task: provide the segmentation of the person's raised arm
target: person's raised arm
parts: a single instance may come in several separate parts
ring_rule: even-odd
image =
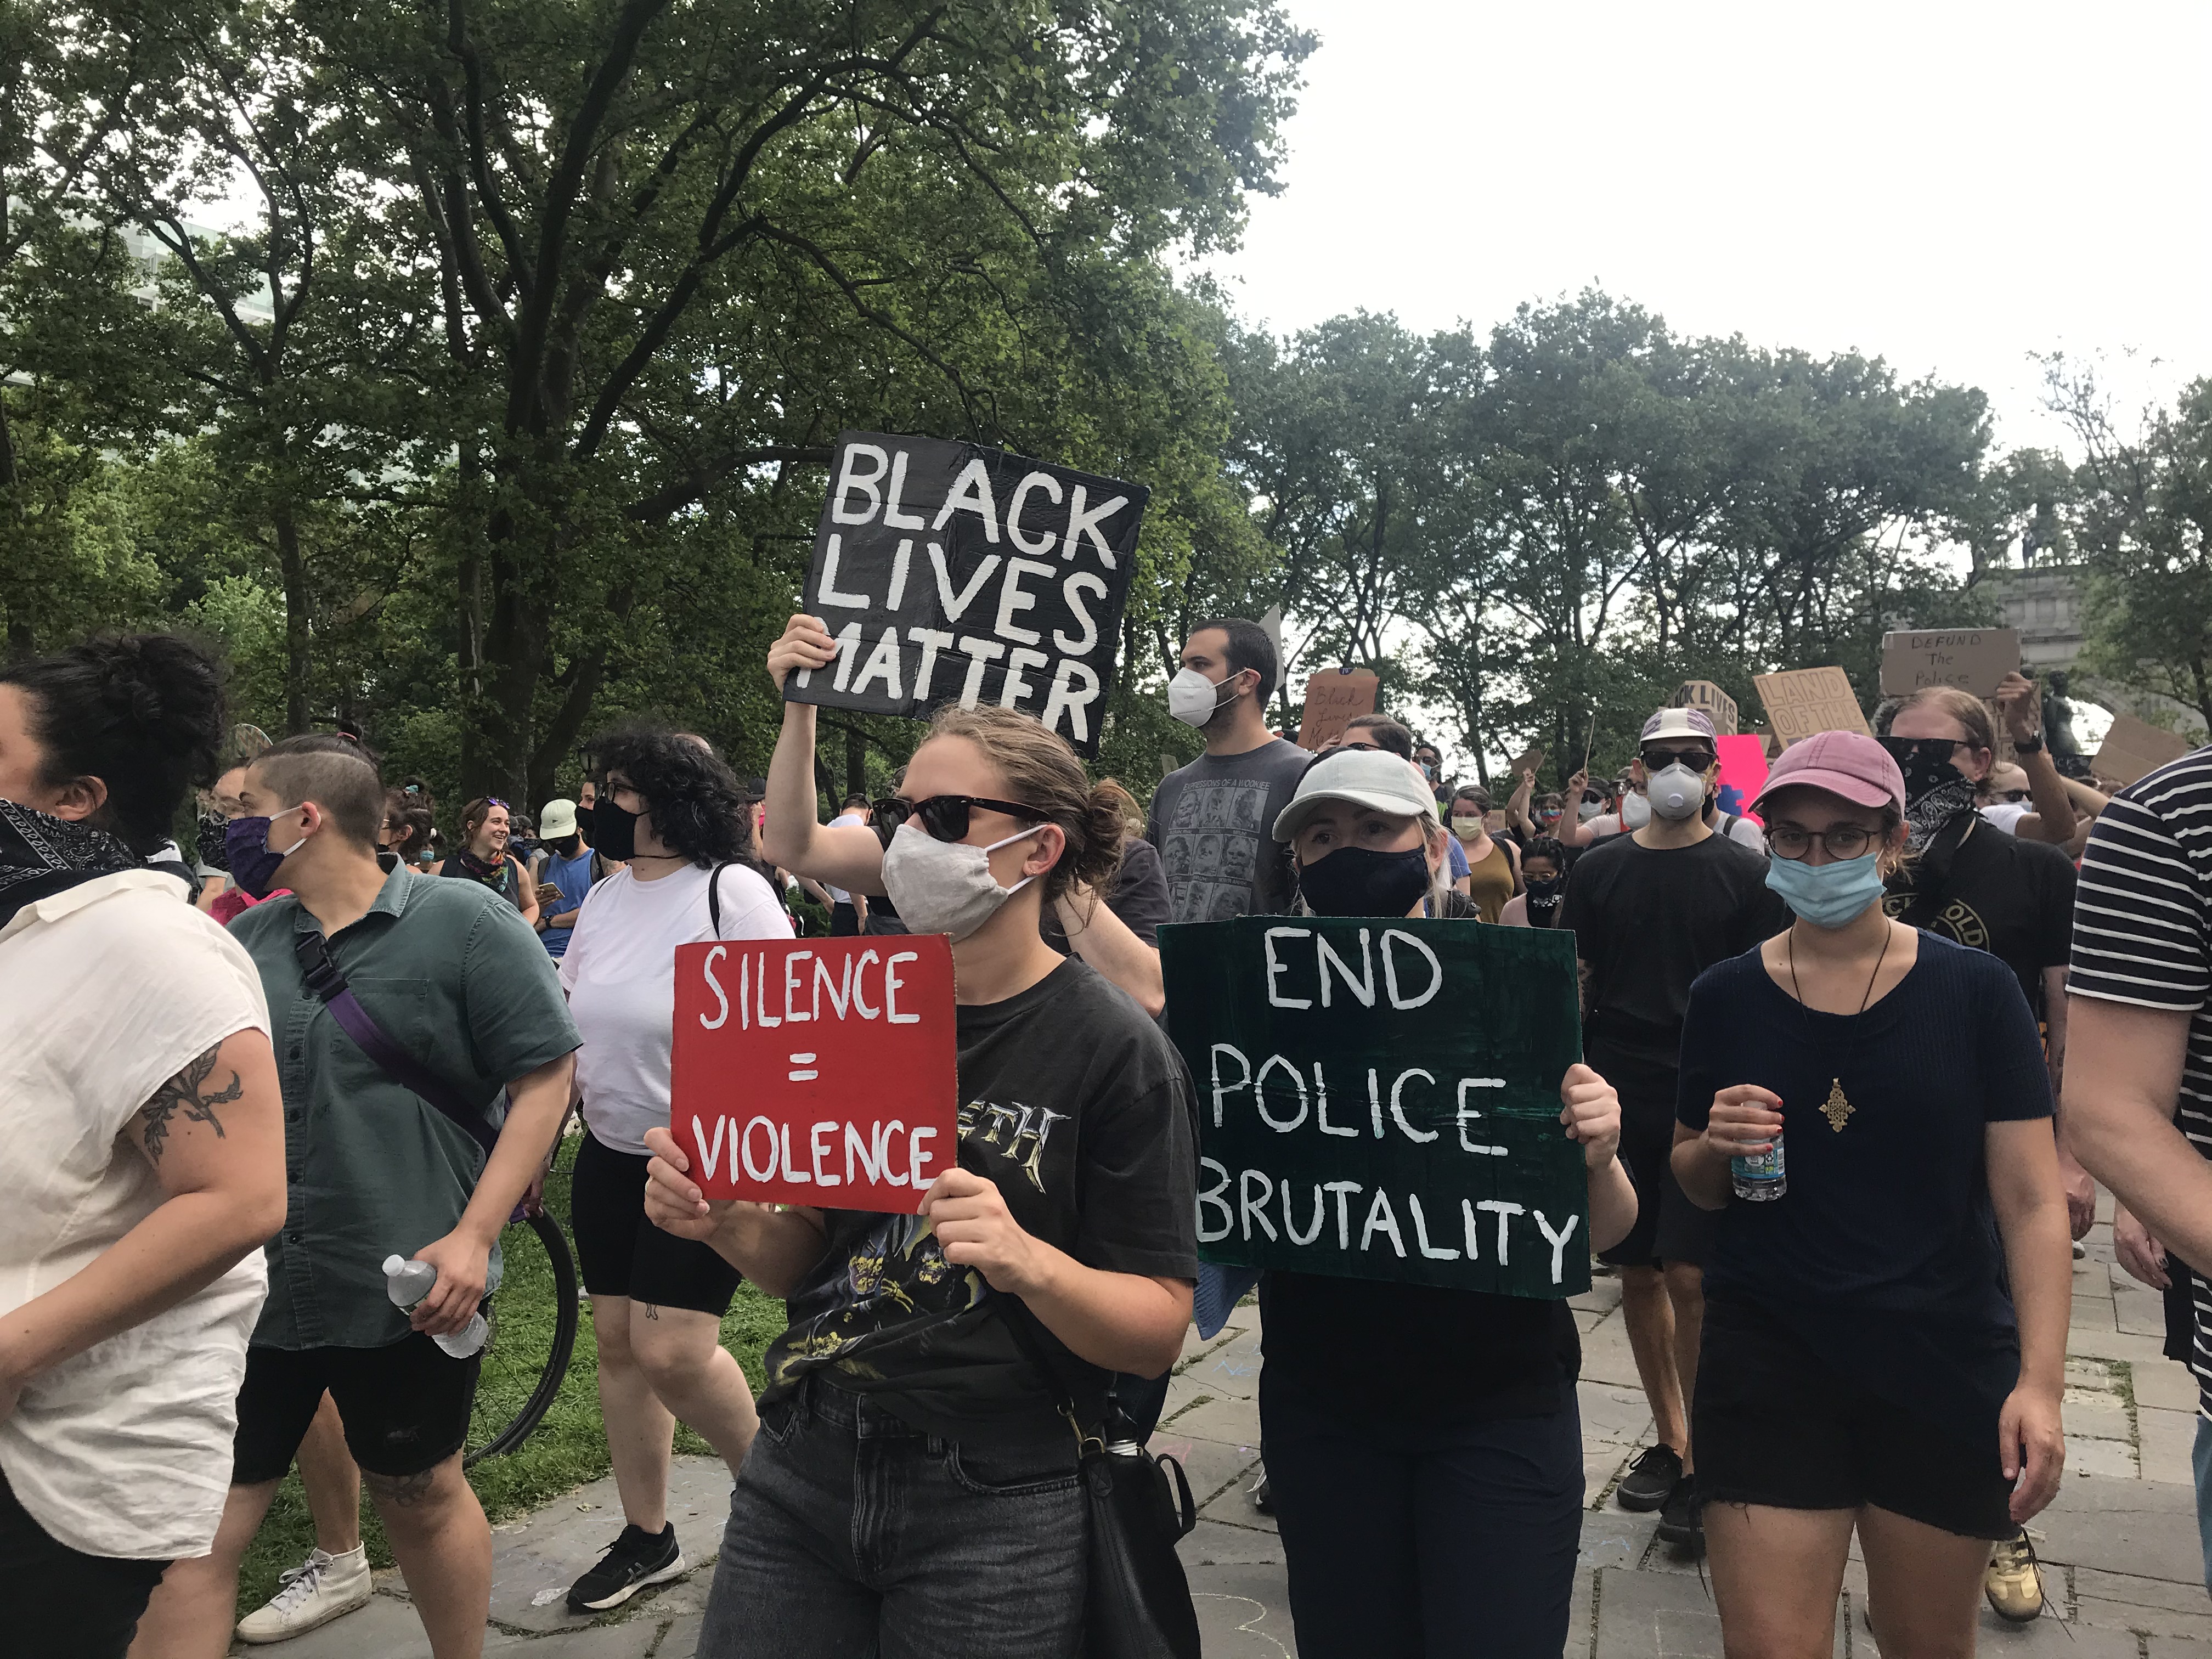
[[[1148,1016],[1157,1018],[1165,1005],[1158,950],[1139,936],[1093,890],[1078,884],[1055,899],[1055,915],[1073,952],[1135,1000]]]
[[[2004,1476],[2019,1483],[2011,1498],[2011,1519],[2022,1523],[2044,1509],[2056,1492],[2065,1460],[2060,1420],[2072,1273],[2066,1201],[2061,1188],[2053,1135],[2042,1118],[1994,1121],[1985,1128],[1985,1158],[1990,1193],[2005,1253],[2009,1285],[2017,1316],[2021,1353],[2018,1381],[2000,1414],[2000,1450]]]
[[[1528,811],[1535,780],[1533,769],[1523,769],[1519,775],[1516,785],[1505,805],[1509,825],[1526,838],[1534,839],[1538,833]]]
[[[1583,819],[1578,810],[1589,781],[1586,770],[1577,772],[1569,781],[1565,793],[1560,823],[1553,832],[1565,845],[1585,848],[1597,839],[1594,829],[1595,820]]]
[[[121,1138],[150,1165],[166,1197],[150,1213],[71,1277],[0,1319],[0,1419],[9,1415],[25,1382],[70,1358],[173,1306],[229,1270],[283,1226],[287,1201],[282,1098],[270,1039],[257,1029],[233,1033],[165,1082],[125,1127]]]
[[[809,877],[839,888],[872,895],[884,893],[881,873],[882,847],[866,824],[828,828],[819,822],[815,779],[817,711],[810,703],[786,702],[778,740],[767,774],[762,847],[769,862],[801,877]],[[782,635],[770,647],[766,665],[780,694],[791,672],[824,669],[836,657],[835,640],[818,619],[801,614],[791,617]]]
[[[708,1200],[688,1176],[690,1163],[668,1129],[658,1127],[647,1129],[643,1138],[651,1153],[644,1203],[646,1217],[664,1231],[708,1244],[767,1296],[785,1299],[793,1291],[803,1274],[821,1261],[825,1247],[824,1224],[817,1210],[729,1200]]]
[[[2046,745],[2030,750],[2016,750],[2015,760],[2028,781],[2033,811],[2014,823],[2015,836],[2063,846],[2075,837],[2075,817],[2069,796]],[[2033,681],[2015,671],[2005,676],[1995,696],[2014,743],[2038,736],[2042,726],[2039,690]]]
[[[563,1126],[574,1093],[574,1056],[572,1052],[542,1066],[508,1084],[507,1115],[471,1199],[453,1231],[416,1251],[413,1259],[431,1263],[437,1270],[436,1281],[410,1316],[413,1328],[433,1335],[458,1334],[465,1328],[485,1292],[490,1247],[534,1181]]]

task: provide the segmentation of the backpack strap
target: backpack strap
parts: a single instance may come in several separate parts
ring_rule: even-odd
[[[719,895],[719,883],[721,873],[728,866],[727,862],[715,864],[710,872],[708,898],[711,933],[717,940],[721,938],[720,903]]]
[[[307,929],[295,934],[295,955],[306,981],[352,1041],[388,1079],[415,1093],[475,1139],[489,1159],[499,1133],[483,1113],[469,1104],[452,1085],[404,1050],[380,1027],[354,994],[330,955],[326,938],[318,930]]]

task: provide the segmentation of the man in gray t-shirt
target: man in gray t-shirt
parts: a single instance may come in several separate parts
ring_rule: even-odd
[[[1170,891],[1171,922],[1201,921],[1289,911],[1294,886],[1285,849],[1273,842],[1272,827],[1313,756],[1268,732],[1262,712],[1280,670],[1274,644],[1256,623],[1240,617],[1203,622],[1193,629],[1182,653],[1182,668],[1170,686],[1170,711],[1206,734],[1206,753],[1163,779],[1152,799],[1145,836],[1161,854]]]

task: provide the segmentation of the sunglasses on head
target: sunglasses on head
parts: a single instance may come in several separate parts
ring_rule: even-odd
[[[1655,772],[1678,763],[1692,770],[1702,772],[1715,764],[1716,757],[1711,750],[1699,747],[1679,750],[1663,747],[1646,746],[1641,750],[1640,755],[1647,771]]]
[[[896,796],[876,801],[872,810],[878,817],[895,827],[911,817],[918,819],[925,831],[935,840],[947,843],[963,842],[969,832],[972,810],[980,809],[1000,812],[1032,823],[1044,823],[1049,815],[1032,807],[1004,800],[962,795],[935,795],[915,802]]]
[[[495,806],[511,811],[510,804],[503,799],[493,797],[488,797],[485,803],[489,806]]]

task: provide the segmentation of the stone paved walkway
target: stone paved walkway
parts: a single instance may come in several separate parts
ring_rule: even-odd
[[[2212,1604],[2202,1584],[2190,1463],[2196,1397],[2186,1370],[2160,1356],[2161,1303],[2113,1267],[2109,1224],[2100,1223],[2076,1272],[2065,1413],[2070,1471],[2055,1504],[2034,1524],[2051,1607],[2045,1620],[2020,1629],[1984,1613],[1983,1653],[2094,1659],[2212,1659]],[[1699,1659],[1722,1652],[1717,1618],[1695,1565],[1655,1540],[1656,1516],[1628,1515],[1610,1504],[1610,1491],[1650,1429],[1619,1313],[1617,1284],[1603,1280],[1575,1306],[1585,1343],[1582,1401],[1588,1504],[1568,1659]],[[1289,1659],[1296,1654],[1275,1529],[1243,1496],[1259,1457],[1257,1311],[1249,1308],[1212,1344],[1190,1339],[1153,1446],[1182,1458],[1202,1509],[1199,1525],[1182,1547],[1211,1659]],[[621,1528],[611,1479],[498,1529],[489,1652],[524,1659],[690,1659],[710,1575],[703,1567],[596,1623],[570,1619],[561,1604],[566,1587]],[[260,1651],[289,1659],[427,1659],[428,1650],[395,1573],[368,1608],[301,1639]],[[727,1502],[727,1479],[714,1460],[679,1458],[672,1510],[688,1559],[710,1563]],[[1865,1578],[1855,1561],[1837,1611],[1837,1659],[1879,1659],[1862,1617]]]

